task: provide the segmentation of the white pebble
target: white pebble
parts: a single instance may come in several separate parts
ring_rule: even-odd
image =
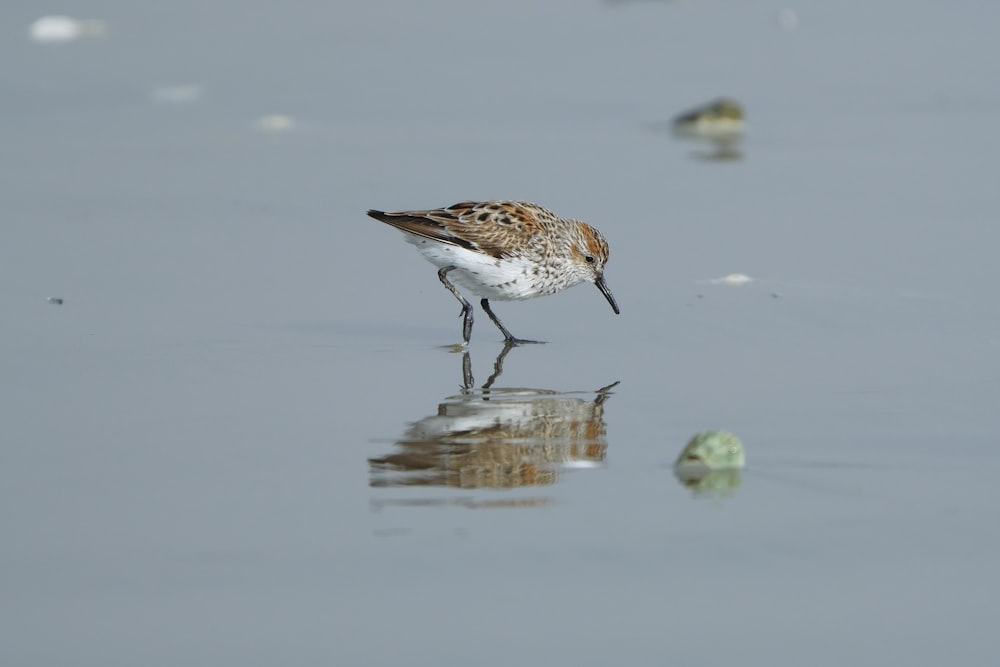
[[[753,282],[754,279],[744,274],[730,274],[719,278],[708,281],[714,284],[720,284],[738,286]]]
[[[202,86],[195,84],[186,84],[188,85],[165,86],[159,86],[152,89],[149,94],[150,100],[155,103],[168,104],[184,104],[194,102],[202,96],[203,90]]]
[[[798,26],[799,20],[798,14],[793,10],[789,9],[782,9],[777,13],[776,21],[779,28],[789,31],[795,30]]]
[[[264,116],[258,119],[256,123],[257,128],[263,131],[276,133],[288,131],[294,128],[295,122],[293,118],[287,115],[279,114],[273,114]]]
[[[99,20],[79,20],[63,15],[43,16],[31,24],[28,33],[30,38],[37,42],[44,43],[64,43],[73,41],[83,38],[99,38],[106,35],[108,28],[106,22]]]

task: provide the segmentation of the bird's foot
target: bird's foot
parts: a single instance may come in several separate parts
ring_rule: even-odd
[[[531,340],[515,338],[516,337],[510,337],[505,339],[505,344],[514,346],[528,344],[545,344],[546,341]]]

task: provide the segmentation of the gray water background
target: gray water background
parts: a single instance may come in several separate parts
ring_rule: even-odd
[[[302,2],[135,3],[114,0],[61,7],[14,1],[0,7],[0,192],[0,651],[10,665],[432,664],[993,665],[997,604],[1000,341],[996,155],[1000,154],[1000,4],[983,0],[799,2]],[[525,199],[595,224],[612,244],[606,277],[623,310],[617,317],[591,285],[530,302],[494,304],[513,333],[550,342],[511,350],[496,386],[567,392],[590,401],[594,390],[620,380],[604,405],[607,453],[597,467],[562,470],[553,485],[512,488],[378,487],[368,459],[387,456],[411,427],[462,391],[459,308],[417,252],[363,211],[433,207],[476,198]],[[670,465],[691,434],[715,427],[734,431],[747,445],[749,468],[730,495],[705,498],[676,482]],[[724,93],[746,105],[749,126],[740,161],[715,161],[663,131],[672,116]],[[41,14],[64,12],[110,22],[107,39],[45,46],[27,39],[26,28]],[[488,376],[501,347],[498,333],[479,312],[469,355],[478,384]],[[151,89],[197,83],[205,93],[189,104],[154,104]],[[256,119],[279,112],[296,120],[291,132],[262,133]],[[706,281],[741,272],[757,281],[738,288]],[[784,7],[798,13],[796,30],[778,27]]]

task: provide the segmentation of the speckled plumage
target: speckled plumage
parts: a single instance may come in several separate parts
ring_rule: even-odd
[[[609,254],[608,244],[600,232],[583,221],[563,219],[547,209],[531,203],[508,201],[487,201],[483,202],[462,202],[445,208],[388,213],[375,210],[368,211],[369,216],[393,226],[405,233],[406,240],[415,245],[429,261],[439,267],[439,279],[463,303],[464,339],[468,343],[472,322],[471,308],[449,279],[482,298],[481,305],[509,342],[522,342],[510,335],[489,308],[488,300],[518,300],[551,294],[583,282],[593,282],[603,292],[616,314],[620,311],[602,277]]]

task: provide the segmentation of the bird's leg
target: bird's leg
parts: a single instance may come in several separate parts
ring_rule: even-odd
[[[483,298],[481,301],[481,306],[493,322],[501,331],[504,334],[505,342],[511,344],[539,343],[542,341],[538,341],[519,339],[513,336],[500,321],[491,309],[487,298]]]
[[[438,274],[439,278],[442,283],[462,304],[462,310],[460,314],[463,318],[463,338],[465,343],[469,344],[473,322],[473,314],[471,305],[447,278],[447,273],[455,268],[454,266],[448,266],[439,269]]]
[[[515,345],[513,342],[505,341],[504,347],[497,357],[494,363],[494,371],[487,381],[482,387],[484,391],[484,399],[485,401],[487,391],[491,388],[493,384],[502,373],[503,371],[503,363],[506,356]]]
[[[463,359],[462,363],[463,375],[463,393],[470,393],[474,388],[474,378],[472,372],[471,360],[467,345],[463,351]]]

